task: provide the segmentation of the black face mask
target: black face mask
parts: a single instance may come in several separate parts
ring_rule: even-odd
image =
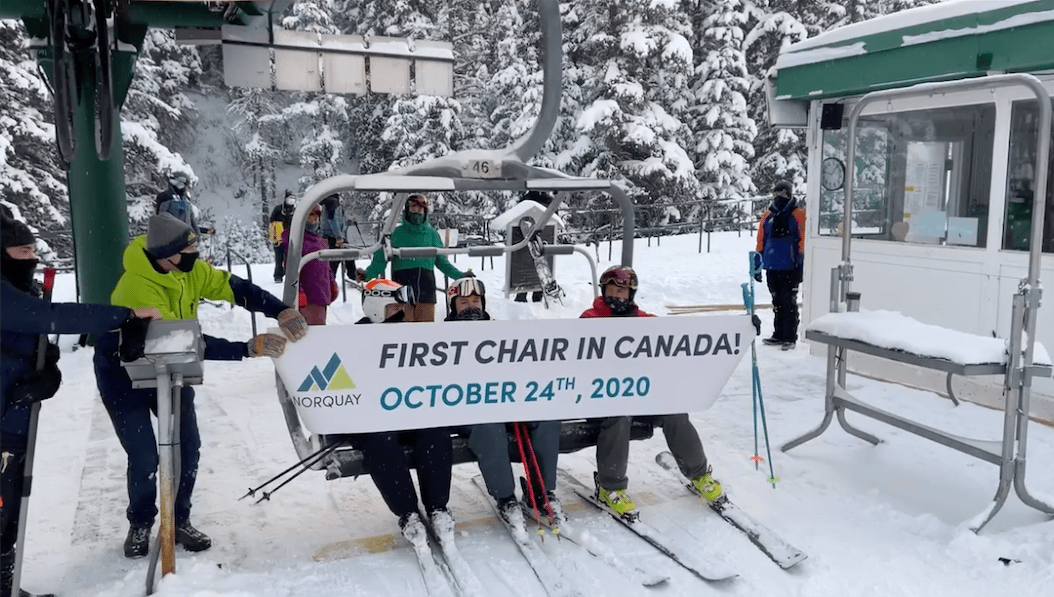
[[[614,316],[625,316],[629,314],[633,303],[629,300],[622,300],[611,297],[605,297],[604,301],[610,308]]]
[[[455,315],[454,320],[465,321],[477,321],[483,319],[483,310],[475,308],[469,308],[471,309],[466,309],[459,312]]]
[[[176,267],[181,271],[185,273],[191,272],[199,255],[198,253],[181,253],[180,260]]]
[[[38,259],[16,259],[12,258],[8,255],[6,250],[3,250],[0,265],[3,277],[18,289],[27,293],[35,294],[35,288],[33,275],[38,264]]]

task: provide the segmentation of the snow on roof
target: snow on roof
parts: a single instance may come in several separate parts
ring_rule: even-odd
[[[517,203],[511,208],[505,212],[495,217],[491,222],[491,228],[495,230],[504,229],[511,223],[517,221],[522,217],[528,215],[533,216],[536,221],[545,212],[546,207],[532,200],[525,200]],[[547,224],[555,223],[559,226],[563,226],[563,223],[555,212]]]
[[[904,46],[931,42],[949,38],[971,35],[1028,25],[1030,24],[1054,20],[1054,10],[1047,10],[1014,15],[995,23],[957,29],[949,29],[938,31],[934,31],[918,35],[906,35],[902,37]]]
[[[1036,3],[1036,0],[954,0],[902,11],[835,29],[791,45],[778,58],[776,69],[844,57],[840,55],[813,54],[809,56],[791,57],[802,52],[874,35],[957,17],[981,13],[1023,4]],[[918,44],[945,38],[1015,27],[1031,23],[1051,20],[1054,16],[1050,10],[1015,15],[997,23],[965,29],[936,31],[921,35],[904,37],[904,45]],[[845,50],[860,53],[853,44]]]
[[[942,358],[958,364],[969,365],[1007,362],[1007,340],[976,335],[923,323],[897,312],[880,310],[874,311],[831,313],[818,318],[808,325],[807,329],[888,349],[899,350],[926,357]],[[1045,348],[1037,342],[1034,349],[1033,360],[1035,364],[1051,365],[1051,360]]]
[[[794,52],[782,53],[777,57],[776,70],[802,65],[823,62],[845,58],[853,56],[866,54],[865,42],[861,41],[848,45],[833,47],[826,46]]]

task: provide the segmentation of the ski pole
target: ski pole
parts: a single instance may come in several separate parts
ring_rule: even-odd
[[[756,339],[751,343],[752,367],[752,402],[754,434],[754,453],[751,459],[755,464],[755,470],[759,470],[759,463],[762,459],[758,453],[758,403],[757,398],[759,389],[758,384],[756,350]],[[743,296],[744,304],[749,315],[754,316],[753,289],[748,287],[747,282],[741,285]]]
[[[247,497],[255,497],[255,493],[297,467],[302,465],[317,456],[323,452],[329,452],[333,450],[337,447],[343,444],[343,442],[338,442],[332,445],[324,447],[310,454],[303,459],[282,471],[255,488],[250,488],[247,493],[237,499],[241,500]]]
[[[21,591],[21,572],[23,560],[25,543],[25,533],[28,517],[28,509],[32,486],[32,471],[34,460],[40,408],[41,404],[39,400],[33,403],[30,408],[30,417],[23,473],[22,494],[21,498],[17,533],[15,559],[12,581],[12,595],[19,595]],[[54,268],[49,267],[44,270],[42,299],[47,303],[51,302],[56,272]],[[48,341],[47,334],[40,334],[38,341],[35,368],[38,372],[43,370],[45,366]]]
[[[268,484],[298,465],[303,465],[301,469],[278,485],[270,492],[264,491],[263,496],[255,502],[257,504],[263,501],[270,499],[271,495],[311,468],[315,464],[327,456],[346,442],[341,441],[320,450],[283,472],[278,475],[263,485],[257,488],[257,490]]]
[[[759,369],[757,365],[756,343],[752,342],[751,348],[752,356],[752,396],[754,412],[754,422],[755,452],[752,458],[757,469],[762,458],[758,453],[757,415],[760,411],[766,449],[766,454],[769,462],[770,476],[767,480],[775,489],[775,484],[778,480],[774,473],[767,427],[767,420],[765,416]],[[748,253],[750,275],[749,282],[742,285],[745,306],[753,319],[754,313],[754,281],[763,268],[763,259],[761,254],[752,251]]]

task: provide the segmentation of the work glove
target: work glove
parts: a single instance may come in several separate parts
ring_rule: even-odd
[[[295,309],[288,308],[279,313],[277,320],[281,330],[289,340],[294,342],[303,338],[306,334],[308,327],[306,320],[302,314]]]
[[[281,335],[269,333],[263,333],[254,337],[248,344],[248,356],[253,357],[260,357],[264,356],[274,358],[280,357],[284,352],[287,339]]]
[[[61,383],[61,373],[57,366],[60,354],[58,346],[48,342],[45,354],[45,363],[43,369],[39,371],[34,370],[17,382],[11,393],[12,403],[28,405],[50,398],[57,392]]]
[[[757,271],[754,275],[754,278],[756,282],[760,283],[764,280],[762,280],[762,275],[761,271]]]
[[[761,320],[756,314],[752,314],[752,323],[756,330],[757,335],[760,336],[761,334]]]
[[[120,342],[118,350],[119,359],[123,362],[130,362],[135,361],[145,356],[145,341],[150,319],[136,317],[134,313],[120,327]]]

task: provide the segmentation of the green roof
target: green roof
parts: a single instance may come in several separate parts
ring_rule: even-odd
[[[839,28],[790,46],[780,54],[776,66],[776,97],[780,100],[806,100],[861,95],[875,90],[909,86],[918,83],[982,76],[990,71],[1011,72],[1031,72],[1054,69],[1054,0],[957,0],[900,12]]]

